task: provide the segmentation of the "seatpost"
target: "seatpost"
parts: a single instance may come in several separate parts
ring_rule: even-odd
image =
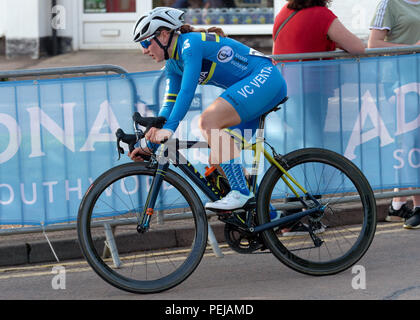
[[[257,148],[256,148],[252,166],[252,170],[251,174],[254,178],[253,183],[253,190],[255,193],[256,185],[256,177],[258,173],[258,169],[260,160],[261,152],[263,151],[264,139],[264,130],[266,114],[264,114],[260,116],[259,121],[259,125],[256,134],[256,142]]]
[[[260,116],[259,121],[259,125],[258,129],[256,133],[256,138],[258,142],[258,139],[264,139],[264,130],[265,124],[266,114],[264,114]]]

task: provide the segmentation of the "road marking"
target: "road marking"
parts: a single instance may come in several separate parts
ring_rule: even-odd
[[[16,274],[4,275],[0,276],[0,280],[4,280],[14,278],[24,278],[42,276],[50,275],[54,274],[50,271],[42,271],[40,272],[20,273]],[[76,268],[66,269],[66,273],[76,273],[93,271],[91,267],[79,267],[81,268]],[[170,259],[170,261],[175,261],[184,260],[186,259],[185,255],[180,257]],[[233,254],[237,252],[230,250],[222,252],[226,255]],[[145,263],[140,261],[134,263],[129,266],[130,267],[134,265],[140,265]],[[203,257],[207,257],[215,255],[212,253],[205,253]],[[159,259],[161,260],[156,260],[156,262],[163,262],[169,260],[167,259]],[[65,265],[63,264],[53,264],[55,265],[50,265],[52,266]]]
[[[14,278],[22,278],[52,275],[52,268],[55,266],[60,266],[69,267],[65,272],[71,273],[86,272],[93,271],[86,261],[80,261],[76,262],[52,263],[42,265],[19,267],[12,267],[0,269],[0,273],[5,275],[0,275],[0,280],[4,280]],[[396,223],[390,223],[378,224],[375,236],[378,235],[399,232],[411,232],[402,228],[403,223],[401,221]],[[172,254],[172,255],[185,253],[190,250],[181,249],[179,250],[168,251],[149,254],[146,256],[149,258],[155,258],[167,254]],[[234,254],[240,254],[230,249],[228,244],[220,244],[219,247],[225,250],[222,252],[227,255]],[[120,260],[129,260],[137,257],[134,255],[123,257]],[[203,257],[214,257],[214,252],[206,252]],[[185,259],[185,256],[169,259],[175,261]],[[32,270],[38,270],[41,269],[51,269],[47,271],[39,271],[35,272]],[[356,230],[359,228],[350,228],[344,230]],[[135,265],[144,264],[144,262],[136,262]],[[5,274],[10,272],[19,272],[14,274]],[[168,259],[161,259],[156,261],[159,262],[163,261]],[[111,258],[106,261],[112,262]],[[207,250],[211,249],[208,245]],[[72,268],[79,265],[80,267]],[[393,228],[397,226],[401,228]],[[140,257],[144,258],[144,254]]]

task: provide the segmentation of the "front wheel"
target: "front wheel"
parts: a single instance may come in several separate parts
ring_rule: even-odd
[[[142,212],[155,171],[143,163],[129,163],[111,169],[95,180],[84,197],[80,205],[77,224],[79,241],[83,254],[94,271],[107,282],[120,289],[136,293],[153,293],[169,289],[183,282],[197,267],[205,251],[207,242],[207,220],[202,203],[196,192],[187,181],[171,170],[167,171],[158,196],[148,231],[143,233],[137,232],[137,214]],[[114,236],[122,265],[115,265],[109,254],[108,244],[104,236],[111,226],[114,230]],[[163,215],[169,220],[177,220],[159,223],[158,214]],[[176,219],[182,214],[182,220]]]
[[[344,157],[332,151],[314,148],[308,148],[292,152],[284,156],[282,163],[287,172],[326,208],[322,214],[309,215],[289,225],[283,227],[279,230],[267,230],[262,233],[267,246],[276,257],[287,266],[297,271],[311,275],[328,275],[341,272],[354,264],[365,254],[373,239],[376,227],[376,204],[373,192],[367,180],[361,171],[350,161]],[[265,175],[260,185],[258,196],[257,212],[260,225],[269,221],[270,205],[281,211],[282,216],[295,214],[305,209],[299,208],[293,209],[285,207],[290,202],[297,203],[295,198],[282,179],[284,175],[276,166],[272,166]],[[309,232],[309,226],[320,242],[314,241]],[[300,197],[304,196],[303,192],[296,188]],[[312,201],[308,200],[309,206],[313,205]],[[287,209],[281,209],[282,205]]]

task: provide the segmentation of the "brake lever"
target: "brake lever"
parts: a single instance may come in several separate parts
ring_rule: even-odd
[[[118,159],[119,161],[121,157],[122,156],[120,155],[125,153],[123,148],[121,147],[120,143],[124,134],[123,130],[120,128],[119,128],[116,133],[117,139],[117,145],[118,155]]]
[[[117,141],[117,148],[119,156],[118,161],[121,157],[121,154],[124,154],[124,150],[120,145],[121,141],[127,144],[129,148],[129,152],[131,153],[135,148],[135,144],[136,144],[138,140],[136,135],[132,134],[125,134],[123,130],[120,128],[116,131]]]

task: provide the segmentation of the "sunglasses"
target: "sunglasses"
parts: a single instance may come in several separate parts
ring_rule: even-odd
[[[159,34],[157,31],[155,34],[149,37],[142,41],[140,41],[141,46],[146,49],[151,45],[151,40],[159,35]]]

